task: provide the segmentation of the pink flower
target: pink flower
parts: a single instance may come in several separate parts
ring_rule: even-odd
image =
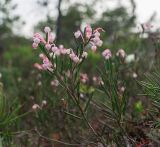
[[[100,37],[100,34],[97,30],[94,34],[95,37]]]
[[[55,46],[51,48],[52,52],[57,56],[59,56],[61,54],[61,50],[57,47]]]
[[[123,49],[119,49],[117,53],[116,52],[116,56],[118,56],[122,58],[124,58],[126,55],[125,51]]]
[[[95,45],[100,47],[101,45],[102,47],[103,41],[98,37],[100,36],[93,36],[95,37],[91,39],[91,43]]]
[[[32,107],[33,110],[41,109],[41,108],[38,104],[34,104]]]
[[[92,29],[90,25],[87,25],[85,29],[87,30],[85,31],[91,33],[92,31]]]
[[[45,46],[46,49],[49,50],[51,49],[51,45],[47,43]]]
[[[59,45],[59,49],[63,49],[65,47],[63,45]]]
[[[55,52],[59,49],[55,46],[51,48],[52,52]]]
[[[45,55],[41,53],[40,55],[39,53],[39,56],[42,60],[45,59],[46,56]]]
[[[67,54],[67,49],[65,49],[63,45],[60,45],[59,48],[61,54],[63,55]]]
[[[36,68],[39,70],[43,70],[43,68],[39,63],[35,63],[34,66]]]
[[[66,54],[68,54],[69,55],[71,51],[70,49],[66,49]]]
[[[103,42],[104,41],[100,40],[96,42],[96,45],[100,47],[102,46]]]
[[[85,31],[86,35],[86,38],[89,39],[92,35],[92,29],[90,25],[87,25],[85,28],[86,33]]]
[[[105,49],[102,53],[102,56],[106,59],[108,59],[112,57],[111,51],[109,49]]]
[[[67,52],[67,50],[63,48],[63,49],[60,50],[61,54],[65,55]]]
[[[83,51],[82,56],[82,58],[87,58],[88,54],[87,52]]]
[[[55,38],[54,34],[49,32],[52,30],[48,27],[45,27],[44,30],[46,34],[47,32],[47,36],[48,40],[46,41],[39,33],[35,33],[33,37],[33,42],[34,42],[32,46],[34,47],[32,48],[36,48],[36,45],[37,47],[39,43],[43,43],[44,44],[46,49],[49,50],[50,50],[51,46],[51,45],[55,45],[54,44],[50,44],[50,43],[54,43],[53,42]]]
[[[39,38],[35,38],[33,39],[34,43],[39,44],[40,43],[40,39]]]
[[[32,48],[36,49],[38,46],[38,44],[34,42],[33,41]]]
[[[96,52],[97,48],[94,44],[92,47],[91,45],[91,50],[94,52]]]
[[[81,73],[80,75],[80,79],[82,83],[86,83],[88,80],[88,75],[85,73]]]
[[[75,38],[79,38],[81,35],[81,34],[80,30],[76,31],[74,34]]]
[[[48,70],[46,69],[50,70],[52,68],[52,64],[46,56],[43,60],[43,62],[42,66],[44,70]]]
[[[86,27],[86,31],[87,37],[88,35],[90,39],[89,44],[91,45],[91,49],[95,52],[97,48],[98,47],[102,46],[103,42],[100,38],[100,32],[99,31],[103,29],[99,28],[98,28],[93,31],[92,32],[92,28],[89,26]],[[88,33],[87,31],[88,29]]]
[[[74,52],[73,52],[69,54],[69,57],[73,60],[74,57],[76,56]]]
[[[59,56],[61,53],[60,49],[58,47],[57,50],[53,53],[57,56]]]
[[[44,54],[40,54],[39,57],[43,60],[43,64],[41,65],[44,71],[45,70],[53,71],[53,66],[51,62],[49,60]]]
[[[51,31],[50,27],[46,26],[44,29],[45,34],[46,33],[49,33]]]
[[[74,34],[75,38],[79,38],[81,36],[82,39],[84,43],[90,44],[92,50],[95,52],[97,48],[98,47],[102,46],[103,42],[100,38],[100,31],[105,31],[101,28],[98,28],[94,30],[92,29],[90,25],[86,25],[85,29],[84,34],[85,37],[83,39],[83,36],[80,30],[76,31]]]
[[[75,58],[74,56],[72,60],[76,63],[79,63],[80,61],[80,60],[76,55]]]
[[[99,79],[95,76],[93,76],[92,80],[94,81],[92,82],[97,82],[98,80]]]
[[[74,62],[76,63],[80,63],[82,60],[83,59],[79,59],[79,57],[72,51],[73,52],[69,54],[70,59]]]
[[[52,33],[50,33],[49,36],[49,42],[53,42],[55,39],[55,35]]]
[[[35,33],[33,39],[34,40],[36,38],[40,40],[40,42],[44,43],[45,45],[46,43],[46,42],[44,38],[38,33]]]

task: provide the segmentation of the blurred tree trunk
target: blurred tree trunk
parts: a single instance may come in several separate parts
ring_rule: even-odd
[[[154,60],[156,67],[160,67],[160,43],[159,34],[155,33],[153,33],[151,37],[154,47],[155,51],[154,59],[155,61]]]
[[[62,16],[61,9],[62,0],[58,0],[58,8],[57,6],[58,11],[58,15],[56,23],[56,39],[57,45],[60,39],[61,23]]]

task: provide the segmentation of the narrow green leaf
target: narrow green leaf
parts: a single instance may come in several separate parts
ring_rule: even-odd
[[[64,111],[66,114],[77,119],[82,119],[82,118],[71,113],[66,111]]]
[[[89,106],[90,102],[91,101],[93,97],[93,92],[89,97],[85,107],[84,112],[86,112]]]

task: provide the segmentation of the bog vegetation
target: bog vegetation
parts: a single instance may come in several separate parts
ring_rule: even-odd
[[[30,147],[34,146],[39,147],[63,147],[67,146],[82,147],[129,147],[160,146],[160,71],[159,67],[160,63],[160,57],[159,30],[154,28],[151,24],[155,21],[153,15],[147,23],[137,24],[136,15],[135,16],[136,5],[134,1],[130,0],[130,12],[120,1],[117,6],[113,9],[104,10],[98,18],[96,17],[98,1],[92,2],[84,5],[80,3],[71,3],[65,4],[68,8],[63,10],[63,0],[58,0],[58,18],[53,18],[48,8],[53,2],[46,0],[41,0],[36,3],[41,11],[47,10],[46,20],[39,22],[35,27],[32,38],[27,38],[18,34],[17,25],[23,27],[24,23],[22,19],[18,16],[13,15],[17,5],[13,5],[12,0],[2,0],[0,3],[0,91],[0,147]]]

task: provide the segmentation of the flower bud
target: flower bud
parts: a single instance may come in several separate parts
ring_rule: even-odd
[[[34,43],[39,44],[40,43],[40,39],[38,38],[34,38],[33,42],[34,40]]]
[[[49,33],[51,31],[50,27],[46,26],[44,29],[45,34],[46,33]]]
[[[118,56],[122,58],[124,58],[126,55],[125,51],[123,49],[119,49],[117,53],[116,52],[116,56]]]
[[[59,49],[55,46],[51,48],[52,52],[54,52]]]
[[[47,43],[45,46],[46,49],[49,50],[51,49],[51,45]]]
[[[76,64],[77,63],[80,61],[78,57],[76,55],[74,58],[73,56],[73,60]]]
[[[105,49],[102,53],[102,56],[106,59],[108,59],[112,57],[111,51],[109,49]]]
[[[83,59],[84,58],[87,58],[88,54],[88,53],[84,51],[82,54]]]
[[[32,44],[32,48],[36,49],[38,46],[38,44],[34,42]]]
[[[33,111],[34,110],[40,109],[40,106],[38,104],[34,104],[32,107]]]
[[[81,32],[79,30],[74,33],[75,38],[79,38],[81,36]]]
[[[100,37],[100,33],[97,31],[94,33],[95,37]]]
[[[96,52],[97,48],[94,44],[91,48],[92,51],[95,52]]]
[[[42,101],[42,106],[46,106],[47,105],[47,101],[45,100]]]
[[[103,42],[104,41],[100,40],[95,44],[100,47],[101,47],[103,43]]]
[[[49,41],[52,42],[55,40],[55,35],[52,33],[50,33],[49,37]]]

